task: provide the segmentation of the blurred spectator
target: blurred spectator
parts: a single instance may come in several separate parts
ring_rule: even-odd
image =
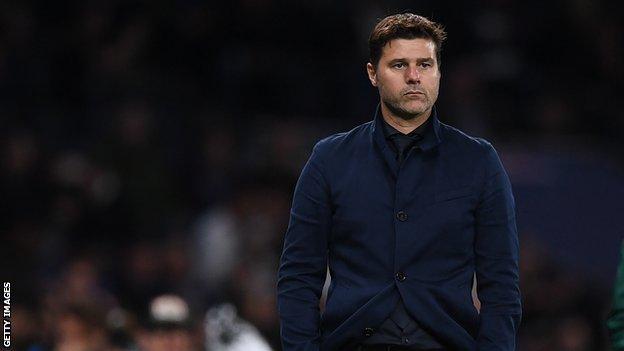
[[[200,349],[196,344],[193,335],[193,324],[189,308],[186,302],[178,296],[172,295],[162,295],[153,299],[150,304],[148,314],[143,326],[137,333],[136,339],[141,351],[168,351],[172,350],[181,351],[191,351]]]
[[[11,318],[12,323],[11,328],[12,346],[14,350],[35,351],[40,351],[44,350],[43,340],[44,338],[40,316],[38,316],[37,311],[31,308],[28,308],[21,304],[13,304],[11,308]]]
[[[59,312],[55,317],[53,321],[55,341],[53,351],[103,351],[109,349],[104,321],[104,317],[96,306],[92,305],[88,306],[86,305],[72,304]]]
[[[206,349],[212,351],[271,351],[270,347],[255,327],[238,316],[235,307],[230,304],[224,303],[210,308],[207,312],[204,320],[205,338]]]
[[[614,288],[612,308],[608,319],[607,324],[610,333],[611,341],[612,350],[619,351],[624,350],[624,242],[623,240],[622,245],[620,262]]]
[[[292,184],[292,180],[275,172],[269,173],[258,172],[238,182],[238,189],[231,195],[231,200],[222,207],[212,209],[198,218],[195,236],[192,247],[195,280],[199,282],[200,290],[206,292],[204,302],[234,301],[239,303],[241,315],[255,326],[274,343],[279,344],[278,323],[275,311],[276,305],[274,289],[276,282],[277,257],[275,253],[279,251],[286,218],[282,215],[288,212],[289,200],[288,191],[284,185]]]

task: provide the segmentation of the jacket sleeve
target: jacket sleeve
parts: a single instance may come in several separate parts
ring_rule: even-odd
[[[515,216],[515,205],[510,183],[508,177],[498,156],[491,144],[485,142],[486,150],[484,183],[476,213],[475,257],[478,296],[481,303],[479,331],[477,339],[477,350],[516,350],[516,343],[517,331],[521,318],[521,301],[519,285],[519,269],[518,265],[519,247]]]
[[[607,321],[607,325],[611,341],[612,349],[616,351],[624,351],[624,242],[623,240],[621,251],[621,260],[618,269],[614,290],[613,305]]]
[[[280,320],[283,351],[318,351],[320,347],[319,314],[319,301],[326,276],[328,241],[331,218],[330,192],[328,183],[323,173],[320,151],[323,140],[315,146],[311,156],[303,169],[295,189],[289,223],[285,237],[278,275],[277,292],[278,311]]]

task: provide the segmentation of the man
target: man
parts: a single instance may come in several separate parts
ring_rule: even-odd
[[[508,178],[494,148],[485,140],[471,137],[439,121],[434,107],[440,80],[440,50],[446,35],[441,26],[421,16],[407,13],[386,17],[377,24],[370,37],[370,62],[366,65],[370,81],[380,92],[380,106],[373,120],[345,133],[336,134],[317,143],[297,182],[278,275],[278,302],[284,351],[307,350],[513,350],[521,314],[518,269],[518,244],[513,196]],[[328,266],[331,278],[324,314],[320,315],[318,304]],[[481,308],[478,312],[472,303],[471,290],[475,273]]]

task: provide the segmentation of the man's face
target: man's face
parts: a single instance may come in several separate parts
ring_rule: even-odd
[[[369,78],[373,86],[378,87],[382,104],[393,114],[397,117],[408,120],[418,117],[425,113],[429,113],[438,96],[440,73],[435,53],[435,44],[432,40],[418,38],[416,39],[396,39],[389,42],[383,47],[381,57],[376,68],[369,62],[367,68]]]

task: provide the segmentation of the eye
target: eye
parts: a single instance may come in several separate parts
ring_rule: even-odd
[[[432,64],[428,62],[424,62],[420,64],[421,67],[426,68],[432,67]]]
[[[398,62],[392,65],[393,69],[394,68],[400,69],[405,67],[406,66],[405,63],[401,62]]]

